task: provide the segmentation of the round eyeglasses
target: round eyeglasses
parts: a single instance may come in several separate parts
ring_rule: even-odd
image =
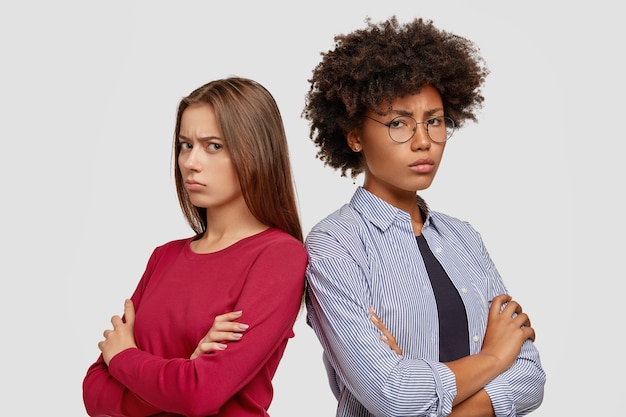
[[[364,116],[387,127],[389,136],[394,142],[400,143],[404,143],[410,140],[414,135],[417,129],[417,124],[423,124],[428,136],[432,141],[440,143],[445,142],[451,138],[454,132],[456,126],[454,120],[446,116],[442,116],[434,117],[422,122],[418,122],[413,118],[409,116],[398,116],[394,118],[387,124],[368,116]]]

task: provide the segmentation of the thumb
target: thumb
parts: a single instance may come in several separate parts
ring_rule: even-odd
[[[134,304],[133,304],[132,300],[128,299],[126,299],[124,305],[124,312],[125,322],[132,325],[134,324],[135,314]]]

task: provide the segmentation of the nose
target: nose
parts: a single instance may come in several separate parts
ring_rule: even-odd
[[[411,148],[413,151],[424,150],[428,150],[431,145],[431,140],[427,132],[425,124],[420,123],[416,125],[416,130],[411,140]]]
[[[197,153],[197,147],[193,147],[192,149],[186,151],[182,149],[179,155],[179,163],[180,167],[192,171],[197,171],[200,165],[198,160]]]

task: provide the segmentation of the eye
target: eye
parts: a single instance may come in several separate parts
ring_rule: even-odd
[[[389,122],[388,127],[392,129],[402,129],[406,128],[410,126],[409,122],[403,117],[399,117],[395,118]]]
[[[213,142],[209,142],[206,147],[207,151],[212,152],[216,152],[220,151],[223,147],[221,144]]]
[[[192,148],[192,145],[190,143],[186,142],[180,142],[180,146],[181,150],[188,150]]]
[[[437,117],[429,119],[425,122],[427,126],[438,127],[442,125],[443,123],[443,117]]]

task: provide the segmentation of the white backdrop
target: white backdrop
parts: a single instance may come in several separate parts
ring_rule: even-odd
[[[619,13],[601,1],[563,7],[544,2],[357,1],[320,0],[313,2],[108,1],[4,2],[0,7],[1,78],[0,109],[2,139],[0,240],[3,246],[0,261],[2,332],[0,347],[0,413],[18,416],[48,415],[85,416],[80,389],[85,370],[98,356],[97,344],[112,315],[121,313],[123,300],[131,294],[155,245],[191,234],[178,207],[171,172],[171,142],[178,99],[205,82],[232,74],[261,81],[275,96],[286,124],[305,234],[321,218],[348,200],[356,185],[316,160],[306,121],[300,117],[311,72],[323,52],[333,47],[333,35],[363,27],[367,14],[378,21],[396,14],[402,22],[421,15],[440,27],[477,41],[491,71],[484,90],[486,101],[479,122],[459,130],[447,147],[442,167],[431,189],[423,193],[431,208],[471,222],[480,231],[511,292],[531,316],[548,379],[544,403],[534,416],[618,415],[620,387],[624,370],[618,336],[623,320],[617,321],[625,275],[621,267],[624,246],[622,145],[623,49],[616,44],[625,36]],[[319,344],[301,316],[276,377],[272,416],[334,416],[334,400],[326,382]]]

